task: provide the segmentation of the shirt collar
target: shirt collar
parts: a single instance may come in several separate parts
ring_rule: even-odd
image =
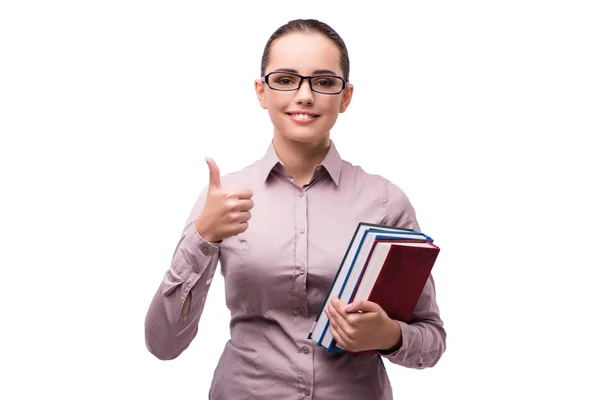
[[[336,185],[339,185],[339,183],[342,167],[342,160],[332,140],[330,140],[330,146],[327,154],[321,164],[326,170]],[[273,145],[272,140],[264,156],[260,161],[260,170],[262,182],[265,182],[274,168],[279,164],[283,165],[277,155]]]

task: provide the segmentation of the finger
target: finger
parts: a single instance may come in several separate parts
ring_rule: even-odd
[[[247,188],[239,188],[235,189],[232,189],[228,190],[229,195],[233,197],[237,197],[239,199],[249,199],[253,197],[253,193],[251,189]]]
[[[331,323],[335,325],[337,330],[343,332],[349,338],[353,337],[354,330],[344,315],[339,312],[332,304],[327,309],[328,315],[327,313],[329,319]]]
[[[232,235],[237,235],[247,230],[249,226],[248,222],[241,222],[235,226],[235,228],[232,233],[234,234]]]
[[[347,305],[343,310],[348,313],[353,313],[361,311],[364,312],[377,312],[382,308],[378,304],[365,300],[358,300]]]
[[[242,200],[237,200],[235,208],[238,211],[248,211],[252,209],[254,205],[254,202],[250,199],[240,199]]]
[[[342,317],[347,318],[347,313],[345,310],[345,305],[337,296],[332,298],[331,304],[335,309],[339,315],[344,316]]]
[[[218,167],[214,160],[210,159],[212,158],[205,157],[209,170],[209,189],[222,189],[220,177],[220,172]]]
[[[224,204],[226,212],[245,212],[250,210],[254,207],[254,202],[250,199],[242,199],[242,200],[235,198],[226,199]]]
[[[350,345],[349,341],[347,341],[342,333],[332,326],[331,325],[331,329],[332,335],[337,344],[338,347],[340,347],[345,350],[351,351],[350,349]]]
[[[347,328],[345,324],[343,328],[347,329],[351,328],[354,324],[355,320],[353,319],[356,314],[348,313],[344,310],[344,304],[338,297],[334,297],[330,305],[333,309],[334,315],[339,319],[343,319],[347,325]]]
[[[233,219],[234,220],[231,222],[237,223],[235,222],[239,223],[248,222],[251,218],[251,213],[248,211],[241,211],[243,212],[238,212]]]
[[[227,223],[230,224],[235,225],[241,223],[247,222],[249,221],[251,217],[251,213],[248,211],[244,211],[240,212],[232,212],[227,215]]]

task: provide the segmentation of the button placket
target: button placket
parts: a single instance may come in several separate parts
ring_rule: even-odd
[[[312,390],[314,370],[314,360],[310,345],[309,347],[310,340],[306,339],[307,332],[305,332],[306,320],[308,316],[308,306],[306,288],[306,282],[308,274],[308,217],[307,204],[309,195],[307,190],[301,189],[295,194],[295,243],[294,264],[292,265],[294,278],[292,281],[292,312],[294,316],[295,325],[298,330],[297,334],[299,338],[297,342],[298,355],[299,379],[302,383],[300,387],[300,393],[308,399],[312,394]]]

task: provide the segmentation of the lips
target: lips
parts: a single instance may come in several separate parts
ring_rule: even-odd
[[[290,116],[293,121],[301,123],[306,123],[311,122],[318,118],[319,116],[318,114],[310,112],[304,111],[293,111],[291,112],[285,113]]]

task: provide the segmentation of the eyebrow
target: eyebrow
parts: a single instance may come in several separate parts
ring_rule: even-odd
[[[319,69],[314,71],[313,70],[313,75],[324,75],[324,74],[337,76],[337,73],[333,71],[325,69]],[[299,74],[297,70],[289,68],[280,68],[274,71],[275,72],[289,72]]]

